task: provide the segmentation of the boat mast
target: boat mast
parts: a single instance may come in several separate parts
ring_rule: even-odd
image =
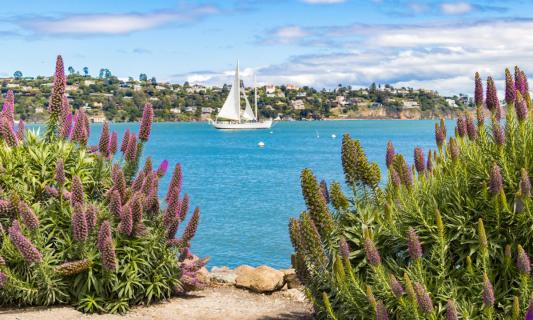
[[[240,94],[240,86],[239,67],[239,61],[238,59],[236,70],[234,82],[234,86],[236,86],[234,93],[235,103],[234,101],[236,110],[238,110],[237,114],[239,115],[239,124],[241,121],[241,119],[240,115],[241,111],[240,101],[241,97]]]
[[[256,121],[259,121],[258,116],[257,98],[257,93],[256,80],[256,76],[254,72],[254,101],[255,113]]]

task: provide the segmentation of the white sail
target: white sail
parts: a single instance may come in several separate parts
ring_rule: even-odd
[[[243,90],[243,94],[246,106],[241,116],[243,120],[252,121],[256,120],[254,113],[248,100],[244,88]]]
[[[237,64],[237,66],[233,84],[229,94],[225,101],[223,106],[216,117],[231,120],[240,121],[240,87],[239,72],[239,68]]]

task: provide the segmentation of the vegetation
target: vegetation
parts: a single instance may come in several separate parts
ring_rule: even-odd
[[[89,116],[101,116],[113,121],[137,121],[141,117],[144,104],[151,103],[154,108],[155,121],[185,121],[205,119],[216,114],[216,110],[221,107],[230,90],[230,86],[216,87],[206,87],[187,83],[181,84],[159,83],[154,77],[150,78],[144,73],[139,76],[139,81],[132,78],[123,81],[112,75],[108,69],[102,68],[99,73],[99,77],[90,77],[88,69],[84,68],[82,75],[69,66],[66,91],[70,105],[76,110],[82,108],[86,110]],[[340,85],[334,90],[317,90],[310,87],[280,86],[258,87],[258,109],[262,117],[301,118],[325,118],[360,117],[399,118],[403,110],[424,118],[449,117],[471,106],[471,101],[464,95],[455,96],[446,98],[433,91],[408,88],[394,88],[389,85],[382,86],[373,84],[368,88],[356,89]],[[13,89],[17,101],[15,108],[17,116],[27,121],[38,122],[46,121],[47,115],[44,111],[52,90],[52,79],[48,77],[24,77],[18,71],[13,77],[1,79],[1,89],[4,94]],[[303,109],[295,109],[295,102],[301,102]],[[248,88],[248,97],[253,97],[252,90]]]
[[[533,253],[533,207],[530,176],[533,170],[533,113],[525,74],[516,67],[514,79],[506,70],[506,110],[501,109],[492,77],[488,79],[485,99],[480,78],[476,75],[476,91],[477,122],[468,113],[458,118],[454,136],[446,140],[446,129],[443,121],[435,127],[437,150],[428,152],[428,157],[418,146],[414,151],[414,166],[409,166],[404,157],[395,153],[392,142],[387,147],[388,182],[380,186],[381,175],[377,165],[369,162],[359,141],[343,136],[342,161],[347,186],[351,193],[349,197],[344,194],[340,184],[334,181],[327,189],[325,181],[319,184],[309,169],[302,171],[302,189],[307,209],[298,219],[291,219],[289,226],[291,238],[295,251],[293,262],[319,317],[337,319],[519,319],[533,318],[532,283],[530,257]],[[484,107],[490,111],[490,121],[485,118]]]
[[[127,132],[118,151],[117,133],[110,132],[108,124],[104,124],[98,146],[86,146],[90,130],[87,114],[81,108],[73,116],[64,92],[66,86],[62,58],[58,57],[53,87],[49,102],[49,118],[44,136],[25,130],[22,119],[15,130],[13,94],[8,94],[0,118],[0,306],[70,304],[84,312],[124,313],[134,304],[149,304],[200,285],[195,273],[207,262],[193,258],[189,250],[190,242],[197,229],[200,213],[197,207],[188,222],[181,237],[175,238],[178,227],[186,218],[189,205],[188,195],[181,196],[181,167],[176,165],[166,198],[167,207],[163,210],[158,198],[158,181],[167,171],[168,162],[164,161],[156,171],[148,158],[142,170],[138,168],[143,146],[149,139],[153,114],[151,104],[145,105],[138,136]]]

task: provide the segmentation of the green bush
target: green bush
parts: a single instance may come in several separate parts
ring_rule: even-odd
[[[342,147],[342,162],[350,197],[345,196],[339,183],[333,182],[328,189],[325,182],[319,183],[308,168],[302,171],[302,189],[307,209],[298,219],[290,219],[289,230],[295,251],[293,262],[319,317],[338,319],[522,319],[529,305],[528,316],[533,317],[531,266],[529,258],[533,252],[533,210],[530,176],[533,169],[533,112],[524,73],[517,68],[514,81],[506,70],[506,120],[500,124],[503,111],[499,104],[494,83],[490,77],[487,82],[487,96],[484,100],[480,78],[476,75],[477,124],[470,113],[458,118],[454,136],[447,141],[444,120],[435,126],[437,150],[428,152],[428,158],[418,146],[414,152],[414,166],[409,166],[403,156],[395,153],[391,142],[387,147],[388,182],[380,186],[380,173],[377,164],[369,163],[359,142],[345,134]],[[484,105],[490,112],[490,120],[485,124]]]
[[[104,124],[98,146],[86,147],[90,129],[87,117],[81,109],[73,117],[64,94],[64,79],[62,59],[58,57],[54,86],[49,106],[50,116],[44,138],[33,131],[25,131],[23,121],[19,122],[16,133],[13,125],[12,94],[7,96],[0,119],[0,305],[9,306],[71,304],[83,312],[124,313],[134,304],[149,304],[200,285],[195,273],[207,261],[194,259],[188,248],[198,225],[199,209],[195,210],[180,239],[174,239],[179,224],[185,219],[188,207],[188,196],[181,197],[181,167],[176,165],[167,197],[168,208],[161,210],[158,197],[158,182],[168,169],[166,160],[157,171],[152,168],[150,157],[142,170],[137,170],[143,146],[149,138],[153,113],[151,105],[146,105],[138,136],[126,133],[121,145],[122,156],[114,156],[118,149],[116,133],[110,132],[108,124]]]

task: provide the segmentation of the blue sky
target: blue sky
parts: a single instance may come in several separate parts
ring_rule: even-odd
[[[368,86],[372,81],[435,89],[443,93],[471,92],[472,76],[475,71],[501,79],[504,67],[517,64],[527,70],[533,70],[533,16],[533,0],[504,1],[444,0],[283,0],[123,1],[78,1],[74,0],[48,1],[15,1],[4,6],[0,14],[0,36],[3,41],[0,75],[10,75],[17,69],[28,75],[48,75],[52,73],[55,55],[62,54],[67,65],[80,70],[86,65],[94,75],[103,66],[119,77],[138,76],[141,71],[164,81],[181,82],[186,81],[219,85],[228,81],[235,63],[239,58],[246,81],[255,71],[259,83],[290,83],[331,88],[339,83],[356,86]]]

